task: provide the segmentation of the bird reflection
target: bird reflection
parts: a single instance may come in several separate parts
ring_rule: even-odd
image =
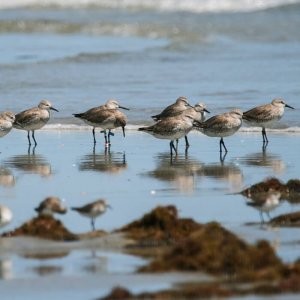
[[[233,190],[239,190],[242,188],[244,179],[242,171],[237,164],[236,164],[232,162],[226,163],[225,161],[226,153],[224,156],[220,155],[220,162],[218,163],[204,164],[197,174],[198,176],[202,177],[207,177],[222,181],[228,182],[231,186]]]
[[[202,167],[202,163],[194,159],[190,158],[186,155],[178,155],[174,157],[170,157],[169,153],[161,153],[156,157],[157,167],[156,169],[147,173],[147,175],[164,181],[169,181],[173,183],[178,190],[184,193],[192,193],[195,189],[195,175]]]
[[[94,153],[83,156],[80,161],[79,168],[82,171],[95,171],[113,173],[119,173],[126,169],[127,167],[126,157],[125,153],[116,152],[112,152],[111,153],[110,148],[106,148],[104,152],[105,153],[98,154]]]
[[[241,163],[244,165],[256,167],[264,167],[271,168],[274,172],[275,173],[279,174],[284,172],[286,168],[286,167],[285,163],[281,160],[280,156],[275,154],[267,153],[268,152],[264,150],[261,152],[254,153],[252,154],[248,154],[247,156],[240,158]]]
[[[29,153],[24,155],[17,155],[10,158],[5,161],[4,164],[5,166],[23,171],[27,173],[33,174],[37,174],[43,177],[47,177],[51,175],[52,173],[51,167],[50,163],[41,155],[37,154],[33,153]]]
[[[0,166],[0,185],[6,187],[11,187],[15,185],[16,181],[15,177],[14,176],[10,170],[10,169],[3,167],[5,166]]]
[[[34,267],[32,268],[33,272],[40,276],[46,276],[56,274],[62,273],[63,269],[61,266],[49,265],[39,265],[41,266]]]
[[[0,279],[11,279],[15,276],[13,276],[12,267],[12,262],[10,258],[1,258],[0,261]]]
[[[101,255],[99,256],[95,250],[92,250],[91,254],[93,254],[89,257],[88,258],[88,263],[83,266],[83,270],[84,270],[89,273],[107,273],[108,269],[108,257],[106,256]]]

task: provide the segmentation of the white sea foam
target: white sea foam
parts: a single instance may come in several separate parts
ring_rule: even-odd
[[[42,130],[60,130],[65,131],[63,130],[70,131],[90,131],[92,127],[87,125],[66,124],[62,124],[61,123],[57,124],[49,124],[45,126],[44,126]],[[268,132],[277,133],[298,134],[300,134],[300,127],[294,126],[286,128],[273,128],[267,129]],[[239,129],[240,134],[241,133],[261,133],[261,127],[243,127]],[[148,126],[146,125],[137,125],[129,124],[126,126],[126,130],[131,131],[137,131],[139,127]],[[116,129],[117,131],[122,129]]]
[[[52,6],[76,8],[93,6],[97,7],[112,8],[145,9],[168,11],[180,11],[203,12],[241,11],[253,11],[295,3],[299,3],[299,0],[2,0],[0,3],[0,9],[4,9],[22,7],[45,7]]]

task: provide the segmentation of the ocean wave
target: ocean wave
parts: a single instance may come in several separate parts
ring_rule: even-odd
[[[24,7],[43,8],[51,7],[66,8],[87,8],[91,7],[100,8],[118,8],[123,9],[146,10],[173,11],[186,11],[198,13],[207,12],[220,12],[253,11],[289,5],[290,4],[300,3],[300,0],[218,0],[141,0],[10,0],[0,2],[0,9],[8,9]]]
[[[42,130],[48,130],[69,131],[90,131],[92,127],[87,125],[69,124],[57,123],[55,124],[49,124],[45,126],[44,126]],[[300,127],[296,126],[290,126],[292,127],[282,128],[273,128],[267,129],[269,133],[284,134],[300,134]],[[261,128],[259,127],[243,127],[239,129],[240,134],[241,133],[257,133],[261,134]],[[137,131],[139,127],[145,126],[150,124],[129,124],[125,127],[127,131]],[[116,129],[117,131],[121,131],[121,129]],[[191,133],[197,133],[197,131],[195,131]]]

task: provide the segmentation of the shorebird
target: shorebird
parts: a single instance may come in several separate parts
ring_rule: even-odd
[[[92,230],[95,231],[95,218],[99,216],[105,212],[107,208],[111,208],[111,207],[107,202],[107,201],[103,199],[100,199],[96,201],[85,205],[81,207],[72,207],[71,209],[76,211],[83,216],[88,217],[92,220],[91,221]]]
[[[0,114],[0,137],[2,137],[9,133],[11,130],[15,121],[15,116],[12,112],[8,112],[8,111]]]
[[[284,108],[287,107],[293,109],[293,107],[285,103],[283,99],[278,98],[273,100],[270,104],[260,105],[262,106],[255,107],[243,113],[243,118],[248,125],[262,127],[262,131],[263,143],[268,143],[268,140],[265,128],[272,126],[276,122],[281,119],[284,113]]]
[[[12,126],[18,129],[25,130],[29,133],[27,135],[29,146],[31,145],[30,136],[30,131],[32,131],[32,137],[36,147],[37,143],[34,134],[35,130],[42,128],[49,120],[50,118],[50,110],[53,110],[58,112],[58,110],[54,108],[50,102],[50,101],[46,100],[42,100],[37,107],[32,108],[19,113],[15,115],[15,122]]]
[[[143,131],[148,133],[159,139],[166,139],[170,140],[170,153],[172,157],[172,150],[174,150],[177,156],[177,150],[174,144],[174,140],[180,139],[188,134],[192,130],[193,126],[194,118],[193,114],[186,112],[182,112],[184,113],[171,117],[165,118],[159,121],[153,125],[148,127],[143,127],[138,129],[139,131]]]
[[[96,144],[95,131],[95,127],[102,127],[105,139],[105,145],[108,146],[110,145],[110,136],[114,134],[111,131],[111,130],[121,126],[123,131],[123,135],[125,138],[125,128],[127,121],[127,117],[123,113],[118,110],[118,108],[129,110],[128,108],[119,105],[117,100],[112,99],[107,101],[105,105],[100,105],[102,106],[92,108],[83,113],[72,114],[76,117],[82,120],[87,124],[93,127],[92,133],[93,133],[94,144]],[[106,133],[108,129],[108,134]]]
[[[13,215],[10,209],[7,207],[3,205],[0,205],[0,227],[2,227],[8,224],[12,219]]]
[[[266,213],[270,220],[271,218],[269,212],[273,210],[280,204],[280,201],[281,193],[274,191],[266,193],[262,193],[254,198],[255,197],[251,197],[252,201],[247,202],[247,205],[251,206],[255,208],[260,211],[261,222],[264,223],[263,213]]]
[[[210,113],[206,108],[206,104],[204,103],[199,102],[193,107],[188,108],[184,111],[185,115],[187,113],[193,116],[195,121],[200,122],[204,122],[206,113]],[[187,134],[185,137],[186,148],[188,148],[190,145],[188,141]],[[176,150],[178,146],[178,138],[176,141]]]
[[[39,205],[39,206],[35,208],[35,211],[38,212],[39,216],[43,215],[44,216],[46,215],[51,216],[55,213],[64,214],[67,212],[67,208],[63,206],[61,200],[57,197],[50,196],[50,197],[45,198]]]
[[[243,114],[240,109],[233,109],[232,111],[218,115],[212,117],[202,123],[195,121],[194,124],[194,128],[198,129],[204,134],[211,137],[220,137],[220,152],[222,152],[222,145],[224,148],[225,152],[228,152],[223,139],[225,137],[233,135],[240,128],[242,124],[242,118]]]
[[[192,107],[189,103],[187,98],[182,96],[176,100],[176,102],[171,105],[170,105],[163,110],[160,114],[152,116],[151,117],[156,121],[160,120],[164,118],[170,117],[182,112],[188,108],[188,107]]]

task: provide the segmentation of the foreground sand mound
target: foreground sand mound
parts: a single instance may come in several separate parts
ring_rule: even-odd
[[[282,263],[271,247],[268,242],[262,241],[258,242],[257,245],[250,245],[245,242],[232,233],[228,231],[216,223],[209,223],[206,225],[202,225],[202,228],[189,235],[186,239],[177,244],[147,266],[142,268],[141,271],[146,272],[175,271],[200,271],[212,274],[225,275],[241,275],[244,273],[255,272],[269,268],[280,268]]]

